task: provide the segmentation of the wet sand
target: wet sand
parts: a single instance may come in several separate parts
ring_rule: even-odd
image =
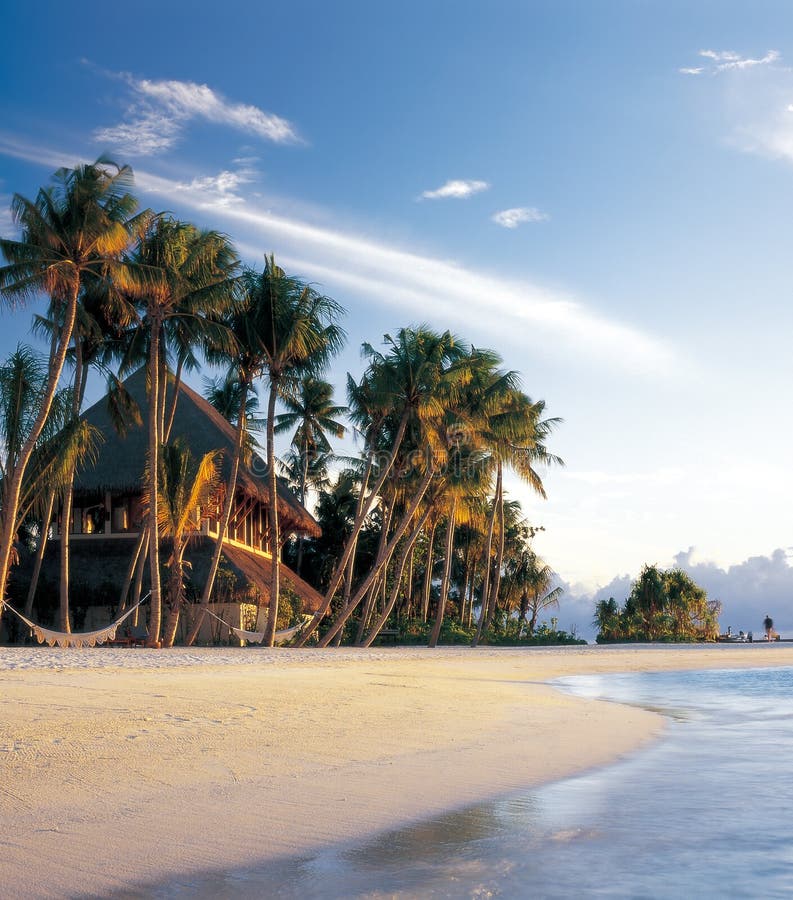
[[[663,733],[664,720],[648,711],[564,695],[543,682],[566,674],[793,665],[793,646],[758,644],[735,646],[495,649],[479,648],[340,650],[58,650],[0,647],[0,881],[3,897],[60,897],[134,889],[135,885],[284,858],[415,821],[614,761]]]

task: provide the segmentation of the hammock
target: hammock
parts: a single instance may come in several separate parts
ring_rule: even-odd
[[[246,630],[232,626],[207,608],[205,612],[212,616],[228,628],[235,635],[240,639],[248,641],[250,643],[261,643],[264,638],[264,632],[258,632]],[[274,644],[283,644],[295,637],[305,626],[306,622],[304,621],[288,629],[275,632],[274,639]],[[312,617],[305,617],[309,619]]]
[[[118,627],[148,598],[148,594],[107,627],[89,632],[66,633],[45,628],[31,621],[5,601],[0,601],[0,609],[5,608],[12,612],[31,629],[40,644],[46,643],[50,647],[58,646],[63,648],[72,647],[81,648],[85,646],[92,647],[115,639]]]

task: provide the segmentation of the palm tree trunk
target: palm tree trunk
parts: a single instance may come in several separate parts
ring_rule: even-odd
[[[48,541],[49,528],[52,516],[55,499],[55,492],[51,490],[42,520],[42,529],[36,553],[33,570],[24,609],[24,615],[29,618],[32,611],[41,569]]]
[[[163,443],[168,443],[173,426],[178,400],[184,361],[180,354],[177,364],[177,368],[174,377],[174,381],[173,396],[170,411],[166,418],[166,422],[163,434]]]
[[[399,592],[406,563],[415,548],[415,544],[431,512],[431,508],[428,504],[427,507],[409,536],[397,563],[394,582],[388,602],[368,633],[359,645],[367,649],[379,633],[394,608]]]
[[[505,545],[505,529],[502,468],[500,460],[498,464],[497,491],[499,515],[499,544],[497,555],[496,565],[491,588],[491,596],[488,606],[488,611],[484,629],[485,633],[491,627],[497,607]]]
[[[453,498],[448,520],[445,552],[444,569],[435,620],[427,647],[433,648],[437,646],[448,596],[453,551],[454,546],[456,504],[456,498]]]
[[[127,601],[139,558],[143,549],[145,543],[147,542],[149,533],[147,527],[142,527],[135,544],[132,556],[128,567],[117,610],[117,616],[126,609]]]
[[[75,464],[69,470],[62,500],[62,524],[60,540],[59,628],[66,633],[70,633],[69,589],[70,583],[70,525],[72,517],[74,490]],[[78,332],[75,342],[75,370],[72,394],[72,416],[75,421],[78,417],[82,399],[81,392],[84,384],[82,346]]]
[[[431,589],[433,562],[433,552],[434,538],[438,522],[434,517],[428,539],[422,595],[422,621],[426,623],[428,618]]]
[[[434,474],[434,467],[430,461],[421,483],[408,508],[385,548],[381,558],[377,559],[370,572],[359,587],[346,610],[340,615],[324,637],[319,642],[318,647],[326,647],[344,625],[346,621],[354,610],[360,603],[389,560],[414,516],[429,486]]]
[[[247,431],[245,414],[249,384],[247,379],[240,379],[241,393],[241,400],[234,451],[221,520],[218,527],[218,536],[200,603],[200,607],[192,627],[185,641],[186,646],[192,646],[196,639],[204,619],[211,598],[224,540],[227,534],[236,491],[236,484]]]
[[[148,554],[150,536],[147,525],[146,528],[146,538],[143,546],[143,550],[139,557],[136,568],[132,599],[132,605],[135,606],[140,600],[142,593],[143,578]],[[140,608],[136,608],[132,616],[132,624],[137,626],[139,621]]]
[[[356,544],[359,533],[372,506],[392,468],[406,431],[409,415],[409,409],[405,408],[387,461],[372,490],[362,505],[359,513],[356,517],[351,534],[348,540],[341,558],[332,576],[322,604],[304,631],[296,646],[303,647],[327,613],[337,589],[344,575],[346,568]]]
[[[76,318],[79,283],[75,283],[68,301],[58,347],[54,357],[38,414],[28,436],[21,449],[3,497],[0,534],[0,597],[5,598],[11,558],[18,525],[17,520],[23,479],[29,462],[50,412],[53,400],[63,368],[68,348],[73,332]],[[2,606],[0,606],[0,620],[2,617]]]
[[[149,492],[148,526],[149,530],[149,561],[151,586],[149,632],[147,647],[158,647],[160,643],[160,635],[162,619],[162,603],[159,564],[158,502],[160,426],[159,404],[160,398],[160,320],[156,315],[152,317],[150,344],[150,392],[149,415],[149,458],[148,463],[150,475],[148,488]]]
[[[181,608],[184,601],[184,574],[183,559],[185,547],[183,542],[177,549],[176,545],[170,562],[169,595],[171,605],[163,633],[163,646],[167,648],[173,647],[179,620]],[[175,543],[179,543],[175,537]]]
[[[494,497],[491,513],[488,524],[488,529],[484,554],[484,567],[480,613],[475,636],[472,642],[472,647],[476,647],[481,638],[487,613],[487,609],[490,591],[489,591],[491,567],[492,541],[495,525],[495,519],[497,511],[497,500],[498,488],[496,488],[496,493]]]
[[[379,585],[375,582],[369,592],[367,598],[357,631],[355,641],[356,646],[359,646],[372,613],[372,609]],[[381,528],[376,557],[379,558],[383,552],[386,545],[393,512],[393,504],[384,505]]]
[[[308,477],[308,447],[304,445],[302,456],[301,482],[300,489],[300,499],[301,505],[305,507],[306,499],[306,492]],[[295,571],[299,576],[301,573],[304,545],[304,538],[302,534],[298,536],[298,547]]]
[[[278,391],[278,377],[271,372],[267,420],[267,456],[270,506],[270,543],[272,558],[272,568],[268,616],[262,644],[269,647],[273,647],[279,604],[280,582],[279,562],[280,550],[280,540],[277,485],[277,478],[275,466],[274,435],[274,422],[276,399]]]

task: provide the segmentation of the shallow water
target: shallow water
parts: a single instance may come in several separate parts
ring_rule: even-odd
[[[666,712],[672,721],[662,742],[615,765],[501,801],[476,806],[421,824],[389,832],[362,844],[326,850],[311,856],[147,888],[145,897],[404,898],[509,898],[628,897],[632,898],[787,897],[793,894],[793,764],[793,668],[571,677],[555,683],[582,696],[614,699]]]

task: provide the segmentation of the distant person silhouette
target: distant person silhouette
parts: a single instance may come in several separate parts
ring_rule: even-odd
[[[765,618],[763,623],[766,635],[766,640],[770,642],[773,638],[773,626],[774,624],[772,618],[767,614]]]

